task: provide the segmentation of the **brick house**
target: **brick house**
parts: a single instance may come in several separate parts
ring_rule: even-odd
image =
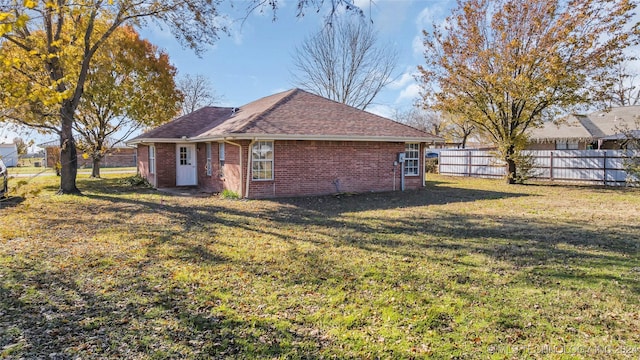
[[[136,166],[136,149],[119,142],[113,146],[106,154],[100,163],[100,167],[131,167]],[[59,140],[54,140],[37,145],[45,150],[45,157],[44,161],[45,167],[54,168],[60,157],[60,151]],[[91,158],[78,149],[77,151],[78,167],[81,168],[91,168],[93,165]]]
[[[195,186],[210,192],[220,192],[227,189],[247,198],[260,198],[317,195],[345,192],[377,192],[424,187],[424,150],[426,145],[444,141],[441,138],[382,117],[297,89],[293,89],[262,98],[238,108],[216,107],[205,107],[149,131],[129,141],[129,145],[137,145],[138,172],[156,188]],[[398,163],[399,156],[404,156],[404,167]]]

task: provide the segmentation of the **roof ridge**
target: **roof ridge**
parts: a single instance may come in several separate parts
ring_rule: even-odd
[[[280,93],[284,95],[283,96],[266,109],[258,113],[253,115],[245,122],[241,128],[236,131],[243,132],[256,122],[282,104],[300,90],[299,88],[294,88]],[[274,95],[267,96],[244,105],[240,109],[246,106],[259,101],[267,97],[279,95],[277,94],[272,94]]]
[[[190,113],[185,114],[179,116],[160,125],[153,128],[152,130],[155,131],[159,129],[162,129],[166,127],[175,122],[180,121],[190,115],[196,113],[203,111],[205,108],[209,108],[206,106],[198,109]]]

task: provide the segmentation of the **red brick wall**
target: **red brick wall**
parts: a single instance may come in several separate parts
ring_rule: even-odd
[[[140,176],[146,179],[151,185],[155,185],[155,174],[150,174],[149,169],[149,146],[143,145],[138,145],[137,150],[136,148],[137,154],[137,170]]]
[[[276,141],[274,147],[274,180],[264,181],[250,180],[250,198],[260,198],[330,194],[340,192],[373,192],[400,190],[400,166],[393,165],[398,153],[405,150],[405,143],[354,142],[332,141]],[[246,140],[233,141],[241,147],[229,143],[225,143],[225,163],[221,169],[219,161],[218,143],[212,143],[212,176],[206,175],[206,143],[197,143],[197,153],[198,185],[207,191],[218,192],[228,189],[244,197],[247,177],[247,165],[250,161],[248,150],[250,142]],[[156,166],[157,180],[156,187],[175,187],[176,165],[175,144],[156,144]],[[154,176],[148,173],[148,146],[138,145],[138,167],[140,174],[153,184]],[[422,187],[424,174],[417,176],[406,176],[405,181],[405,189],[414,189]],[[425,165],[420,158],[420,170]],[[420,154],[425,149],[421,145]]]
[[[228,143],[225,144],[225,163],[223,171],[224,175],[222,178],[223,184],[222,183],[223,188],[235,192],[242,197],[244,197],[244,189],[246,181],[246,160],[249,141],[234,141],[235,144],[241,145],[241,147]],[[240,163],[240,159],[242,159],[242,164]]]
[[[60,158],[60,148],[56,147],[46,147],[45,150],[46,162],[45,166],[50,168],[54,168],[56,164],[56,162],[59,162]]]
[[[219,155],[219,143],[215,142],[211,142],[211,164],[212,168],[211,175],[207,175],[206,163],[207,163],[206,143],[199,143],[196,145],[197,151],[197,158],[198,186],[206,191],[213,192],[220,192],[223,188],[223,182],[221,177]]]
[[[394,163],[399,152],[405,152],[405,143],[353,142],[331,141],[276,141],[274,147],[274,181],[250,180],[250,198],[257,198],[329,194],[339,192],[369,192],[390,191],[394,189]],[[405,189],[414,189],[422,186],[422,176],[406,177]],[[400,166],[395,170],[395,190],[400,189]],[[420,169],[424,166],[420,158]]]
[[[136,152],[134,148],[117,148],[109,151],[109,153],[105,156],[101,162],[101,167],[132,167],[136,165],[136,160],[135,156]],[[92,161],[90,158],[86,160],[82,159],[83,165],[81,166],[92,167]],[[79,166],[81,161],[79,157]]]
[[[156,187],[162,188],[163,187],[176,187],[176,144],[172,143],[155,143],[156,151],[156,176],[157,180]]]

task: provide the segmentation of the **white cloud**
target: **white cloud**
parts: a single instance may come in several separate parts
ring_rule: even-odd
[[[442,6],[437,5],[431,5],[426,7],[420,12],[416,18],[416,25],[419,31],[423,29],[430,27],[437,19],[441,19],[443,14]]]
[[[392,82],[388,85],[388,88],[393,89],[401,89],[414,80],[415,67],[411,67],[406,70],[401,76]]]
[[[413,103],[414,101],[420,97],[420,86],[416,83],[415,82],[405,87],[400,93],[395,102],[398,104],[398,103],[409,102]]]
[[[372,104],[366,108],[366,111],[383,117],[389,118],[393,115],[394,111],[395,110],[391,107],[387,105],[377,104]]]
[[[418,14],[415,20],[417,31],[417,33],[412,41],[413,54],[421,56],[424,54],[424,48],[423,41],[424,39],[423,30],[431,32],[433,29],[433,24],[443,24],[446,18],[445,9],[441,4],[427,6]]]
[[[423,56],[425,48],[423,42],[424,38],[421,32],[420,34],[415,36],[412,41],[412,46],[413,52],[415,56]]]
[[[243,45],[243,30],[246,30],[241,19],[234,19],[230,16],[226,15],[221,17],[217,19],[216,26],[223,28],[227,28],[228,32],[228,35],[232,40],[235,45]],[[221,33],[221,38],[227,36],[223,33]]]
[[[371,4],[371,0],[355,0],[353,1],[354,5],[358,7],[364,11],[369,8]]]

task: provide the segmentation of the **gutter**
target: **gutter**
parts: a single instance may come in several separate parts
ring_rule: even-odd
[[[242,193],[243,176],[242,171],[242,148],[240,144],[229,141],[230,140],[223,139],[225,143],[236,146],[239,148],[239,159],[240,165],[239,163],[240,175],[240,183],[241,189],[239,190],[240,196]],[[248,173],[247,176],[248,178]]]
[[[444,143],[444,140],[438,137],[427,136],[423,137],[419,137],[411,136],[407,137],[389,136],[364,136],[334,135],[314,135],[280,134],[248,134],[228,134],[221,136],[201,136],[186,138],[143,138],[131,140],[126,142],[127,145],[132,145],[150,143],[185,143],[210,142],[235,140],[251,140],[255,141],[262,140],[267,140],[271,141],[278,140],[298,140],[321,141],[347,141],[384,142],[425,142]]]
[[[143,138],[139,139],[135,139],[123,142],[127,145],[130,146],[141,144],[141,145],[145,145],[157,143],[184,143],[193,142],[188,140],[180,138]]]
[[[432,141],[438,143],[444,143],[443,139],[437,137],[427,136],[420,137],[412,136],[403,137],[393,136],[374,136],[330,135],[312,135],[290,134],[253,134],[248,133],[244,134],[229,134],[225,138],[237,140],[290,140],[331,141],[354,141],[377,142],[427,142]],[[201,138],[190,138],[194,141],[209,141],[209,137],[203,137]]]
[[[426,173],[425,169],[426,165],[426,160],[425,155],[427,147],[427,143],[424,143],[422,147],[422,151],[419,153],[421,154],[420,158],[422,161],[421,171],[422,173],[422,186],[423,188],[426,187]]]

